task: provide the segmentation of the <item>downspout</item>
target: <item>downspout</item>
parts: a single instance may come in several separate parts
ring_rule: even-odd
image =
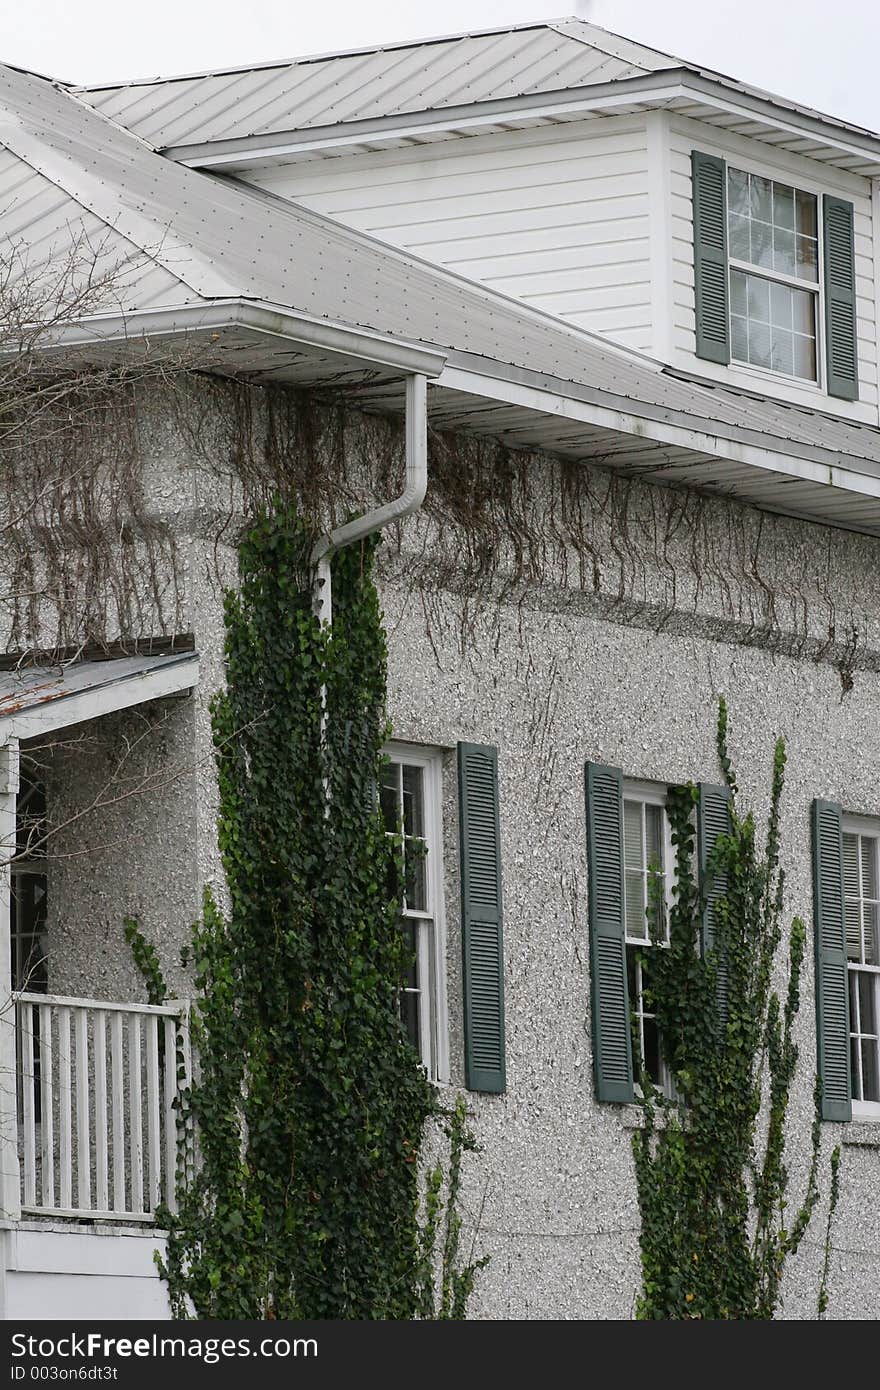
[[[427,488],[427,424],[426,393],[427,379],[424,374],[414,373],[406,377],[405,435],[406,477],[403,492],[395,499],[350,522],[341,525],[320,539],[313,548],[311,559],[316,568],[313,592],[314,611],[322,626],[331,625],[332,618],[331,559],[337,551],[372,534],[392,522],[409,516],[421,507]]]

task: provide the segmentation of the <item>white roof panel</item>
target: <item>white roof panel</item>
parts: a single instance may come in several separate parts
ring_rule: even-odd
[[[193,687],[198,682],[198,655],[192,652],[166,656],[138,656],[53,666],[26,667],[0,673],[0,741],[5,742],[11,737],[26,739],[155,699],[179,694]]]

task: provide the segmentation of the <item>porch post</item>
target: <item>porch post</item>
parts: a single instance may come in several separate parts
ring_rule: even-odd
[[[18,1150],[15,1023],[15,1010],[12,998],[11,955],[11,876],[10,863],[16,847],[16,811],[19,786],[19,739],[11,738],[0,749],[0,1216],[17,1221],[21,1214],[20,1181]]]

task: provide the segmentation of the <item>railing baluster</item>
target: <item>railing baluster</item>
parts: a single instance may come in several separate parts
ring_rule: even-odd
[[[187,1077],[178,1078],[178,1063],[187,1075],[190,1067],[188,1023],[185,1007],[173,1000],[162,1006],[134,1005],[19,992],[15,995],[21,1116],[23,1208],[40,1214],[149,1222],[162,1202],[175,1211],[179,1117],[174,1103]]]
[[[136,1014],[129,1014],[129,1137],[131,1200],[131,1212],[143,1213],[143,1153],[142,1130],[142,1074],[140,1017]]]
[[[125,1153],[123,1119],[124,1084],[122,1033],[122,1014],[113,1012],[110,1020],[111,1042],[111,1091],[113,1170],[113,1210],[119,1212],[126,1210],[125,1175]]]
[[[32,1208],[36,1202],[36,1163],[34,1093],[35,1086],[34,1069],[33,1006],[29,1003],[19,1004],[20,1046],[22,1077],[23,1164],[23,1206]]]
[[[164,1124],[165,1160],[164,1200],[170,1210],[176,1213],[177,1123],[177,1112],[173,1106],[177,1093],[177,1059],[176,1054],[177,1032],[174,1018],[166,1017],[164,1023],[165,1052],[164,1057]]]
[[[55,1204],[54,1102],[55,1097],[54,1056],[52,1033],[52,1011],[49,1005],[39,1005],[39,1016],[40,1080],[41,1104],[41,1185],[42,1207],[53,1208]]]
[[[78,1205],[80,1209],[91,1210],[91,1149],[89,1103],[89,1080],[88,1013],[83,1007],[75,1011],[75,1048],[76,1120],[77,1183]]]
[[[71,1077],[70,1010],[66,1005],[57,1010],[58,1028],[59,1121],[60,1140],[59,1169],[60,1208],[70,1210],[72,1206],[72,1100]]]
[[[147,1209],[154,1212],[160,1200],[161,1151],[160,1142],[160,1107],[159,1086],[160,1082],[158,1038],[158,1019],[156,1015],[149,1015],[145,1017],[146,1040],[146,1058],[148,1153],[148,1192]]]
[[[103,1211],[109,1210],[108,1167],[108,1133],[105,1011],[97,1010],[93,1017],[95,1133],[96,1209]]]

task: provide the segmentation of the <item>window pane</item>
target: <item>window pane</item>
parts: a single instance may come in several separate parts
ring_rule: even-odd
[[[380,804],[386,831],[393,834],[398,833],[400,826],[400,817],[398,779],[399,773],[396,765],[391,765],[383,769],[380,787]]]
[[[627,936],[647,940],[649,935],[645,901],[645,878],[642,872],[628,869],[625,874],[625,928]]]
[[[753,221],[751,225],[751,253],[750,258],[753,264],[771,269],[773,262],[772,239],[772,226],[768,223]]]
[[[744,317],[731,316],[731,352],[733,357],[748,362],[748,330],[747,321]]]
[[[815,195],[796,190],[797,230],[804,235],[815,239],[817,235],[817,201]]]
[[[729,255],[736,259],[749,261],[751,256],[750,243],[750,224],[748,219],[733,213],[729,219]]]
[[[863,936],[864,960],[866,964],[875,965],[880,964],[880,907],[876,904],[866,904],[863,909]]]
[[[637,963],[637,956],[638,948],[633,946],[627,946],[626,951],[628,990],[630,1012],[641,1013],[639,981],[639,973]]]
[[[659,1085],[661,1080],[661,1069],[659,1039],[656,1021],[651,1018],[645,1018],[643,1022],[644,1052],[644,1066],[647,1074],[655,1085]]]
[[[774,228],[773,237],[773,266],[775,270],[788,275],[794,275],[796,267],[795,252],[795,237],[793,232],[779,228]]]
[[[845,922],[847,955],[850,960],[861,961],[861,909],[858,900],[846,897],[845,902]]]
[[[771,320],[774,325],[786,329],[792,329],[792,304],[793,294],[789,287],[776,283],[770,285],[771,293]]]
[[[772,331],[771,365],[774,370],[791,375],[793,370],[793,334],[782,331],[774,327]]]
[[[794,342],[794,375],[807,380],[816,381],[817,377],[816,344],[814,339],[796,334]]]
[[[730,283],[731,305],[731,312],[736,315],[747,315],[747,277],[742,271],[732,270]]]
[[[794,198],[794,190],[790,187],[774,182],[773,189],[773,218],[775,226],[794,230],[795,219]]]
[[[426,890],[426,867],[427,847],[424,841],[407,838],[405,842],[405,891],[407,908],[418,911],[427,911]]]
[[[728,168],[728,207],[730,213],[748,216],[749,212],[749,175],[743,171],[732,168]]]
[[[772,185],[769,179],[755,175],[750,176],[750,210],[752,218],[765,222],[770,223],[772,219]]]
[[[416,947],[418,927],[414,924],[403,921],[401,927],[406,942],[407,958],[403,985],[400,995],[400,1014],[406,1032],[417,1053],[420,1049],[419,1014],[420,983],[418,977],[418,971]]]
[[[860,1032],[859,1021],[859,994],[858,990],[859,978],[859,972],[849,967],[848,974],[850,1020],[850,1032],[855,1033]]]
[[[866,1040],[861,1043],[862,1067],[862,1099],[867,1102],[875,1102],[880,1101],[880,1086],[878,1086],[878,1062],[877,1043],[873,1040]]]
[[[768,323],[749,321],[749,355],[748,360],[753,364],[769,368],[771,364],[771,346],[770,327]]]
[[[796,273],[799,278],[807,279],[816,282],[818,278],[818,245],[815,240],[797,235],[796,240]]]
[[[871,972],[865,971],[856,972],[858,984],[859,1018],[859,1030],[861,1034],[877,1035],[876,1003],[876,978]]]
[[[645,806],[646,829],[646,843],[647,864],[656,863],[662,870],[663,862],[663,846],[662,835],[663,813],[661,807],[649,804]]]
[[[814,295],[798,290],[789,291],[792,309],[792,321],[795,331],[811,337],[815,337],[815,311],[816,299]]]
[[[862,896],[867,899],[874,899],[878,896],[877,879],[877,841],[864,835],[861,839]]]
[[[645,864],[645,859],[642,838],[642,808],[641,803],[632,801],[624,801],[624,861],[627,868],[643,870]]]
[[[770,286],[768,281],[754,276],[747,276],[748,313],[751,320],[769,323],[770,319]]]
[[[404,765],[402,769],[403,799],[404,833],[409,836],[424,836],[424,822],[423,773],[421,767]]]
[[[862,1095],[860,1081],[860,1071],[859,1067],[860,1055],[860,1048],[857,1039],[851,1038],[850,1046],[851,1054],[851,1084],[852,1098],[856,1100],[862,1100]]]

